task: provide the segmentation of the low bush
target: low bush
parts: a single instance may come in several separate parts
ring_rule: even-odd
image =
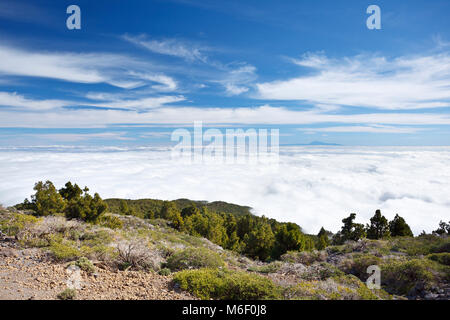
[[[450,253],[444,252],[442,253],[437,253],[431,254],[426,257],[431,260],[432,260],[447,266],[450,266]]]
[[[104,229],[96,229],[90,230],[82,234],[79,238],[84,244],[91,246],[103,245],[107,245],[112,242],[114,234],[110,230],[106,229],[102,228]]]
[[[48,248],[50,252],[56,260],[63,261],[69,261],[74,260],[83,256],[82,251],[76,247],[72,241],[65,240],[58,237],[54,237],[50,241],[50,245]]]
[[[276,273],[281,267],[283,262],[277,261],[261,266],[253,266],[248,268],[247,270],[253,272],[264,273],[262,274]]]
[[[224,267],[224,262],[219,254],[205,248],[189,248],[174,253],[173,255],[168,258],[165,266],[173,271],[177,271],[187,269],[214,268]]]
[[[432,247],[430,251],[433,253],[450,253],[450,237],[445,237],[447,238],[442,239],[441,243],[437,244]]]
[[[352,274],[356,276],[363,281],[365,281],[371,275],[367,273],[367,268],[372,265],[376,265],[379,266],[383,263],[382,259],[376,256],[369,254],[363,254],[354,258],[350,260],[350,263],[346,264],[341,264],[340,269],[346,273]]]
[[[117,246],[117,267],[123,270],[131,268],[135,269],[152,270],[156,271],[160,270],[162,261],[162,257],[158,250],[151,250],[149,246],[145,242],[145,240],[141,239],[134,239],[136,240],[121,241]]]
[[[74,264],[82,270],[88,273],[89,274],[91,274],[95,272],[95,267],[91,261],[87,258],[86,257],[82,257],[78,259]]]
[[[304,271],[301,276],[303,279],[310,280],[325,280],[332,277],[340,276],[344,275],[344,272],[343,272],[333,265],[330,264],[325,262],[321,262],[323,263],[317,263],[311,266]]]
[[[288,287],[284,290],[283,295],[285,299],[312,300],[364,300],[387,299],[391,299],[388,294],[381,290],[372,291],[356,277],[351,275],[342,275],[329,278],[324,281],[313,280],[307,281],[303,281],[296,285]]]
[[[122,229],[123,227],[123,221],[119,218],[115,216],[111,215],[104,215],[99,218],[98,224],[104,227],[106,227],[112,229]]]
[[[407,253],[410,256],[415,256],[426,255],[431,253],[450,252],[450,237],[442,237],[435,235],[423,235],[418,237],[412,238],[408,237],[394,238],[392,241],[392,250],[395,251]]]
[[[327,251],[304,251],[300,252],[296,251],[290,251],[281,256],[281,260],[284,261],[294,263],[301,263],[306,265],[310,265],[314,263],[315,262],[323,262],[327,260],[328,255]]]
[[[0,223],[0,230],[6,234],[10,236],[14,236],[20,240],[26,239],[30,236],[31,228],[42,220],[31,215],[18,213],[14,213],[8,217],[9,219],[2,220]]]
[[[432,270],[436,269],[434,264],[437,263],[426,259],[413,259],[405,262],[399,261],[392,261],[381,266],[381,270],[382,278],[381,276],[382,286],[390,293],[395,294],[406,295],[411,294],[411,290],[418,286],[426,289],[432,286],[435,280],[435,277]]]
[[[164,268],[162,269],[157,273],[163,276],[169,276],[171,274],[171,270],[168,268]]]
[[[174,282],[178,284],[182,289],[188,291],[202,299],[237,300],[262,300],[279,299],[281,296],[281,289],[277,286],[269,279],[260,275],[243,272],[234,272],[229,270],[209,269],[200,269],[198,270],[185,270],[177,273],[174,277]]]
[[[74,300],[76,297],[76,291],[77,290],[68,288],[57,295],[58,299],[63,300]]]

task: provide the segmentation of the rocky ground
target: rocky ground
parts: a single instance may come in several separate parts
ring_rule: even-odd
[[[67,281],[69,277],[67,270],[68,264],[59,264],[49,260],[46,255],[39,249],[18,249],[12,240],[0,242],[0,300],[26,300],[57,299],[58,294],[67,288]],[[171,284],[171,278],[159,275],[153,272],[125,271],[111,271],[97,267],[96,273],[89,275],[81,270],[81,287],[77,292],[76,299],[99,300],[135,300],[139,299],[152,300],[178,300],[195,299],[190,294],[176,290]]]

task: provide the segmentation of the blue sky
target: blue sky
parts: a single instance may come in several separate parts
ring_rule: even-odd
[[[0,146],[65,145],[158,145],[170,143],[170,133],[176,128],[192,126],[194,121],[202,121],[206,127],[280,128],[280,144],[303,144],[319,141],[349,145],[450,145],[450,3],[444,0],[426,1],[302,1],[216,1],[198,0],[158,1],[117,0],[75,1],[41,1],[3,0],[0,5]],[[368,30],[366,8],[374,3],[381,8],[382,30]],[[66,8],[74,3],[81,8],[81,30],[68,30]]]

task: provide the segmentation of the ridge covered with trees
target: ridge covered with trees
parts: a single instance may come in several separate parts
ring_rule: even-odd
[[[173,228],[191,235],[205,238],[222,247],[245,255],[251,258],[265,261],[278,259],[288,251],[303,251],[322,250],[331,245],[340,245],[348,241],[357,241],[364,238],[377,240],[393,237],[412,237],[413,233],[405,220],[397,214],[393,220],[389,221],[377,210],[366,226],[354,222],[357,214],[353,213],[348,217],[343,219],[343,225],[340,231],[334,234],[322,228],[317,235],[310,235],[303,232],[300,226],[294,223],[282,223],[264,216],[260,217],[251,214],[251,208],[223,202],[192,201],[187,199],[168,201],[150,199],[136,200],[112,199],[104,200],[96,193],[91,196],[87,187],[81,189],[78,185],[67,182],[64,187],[58,190],[50,181],[36,183],[34,188],[35,194],[31,196],[31,202],[27,199],[15,208],[33,210],[37,216],[42,216],[56,214],[63,214],[70,219],[77,219],[92,223],[120,224],[117,219],[102,215],[108,210],[115,214],[135,216],[146,219],[163,219],[168,221]],[[436,232],[441,234],[449,231],[448,223],[441,222],[440,229]]]
[[[442,221],[434,232],[414,237],[405,219],[397,215],[390,222],[378,209],[366,225],[356,222],[355,212],[344,218],[341,230],[335,234],[322,228],[317,235],[305,234],[299,225],[251,215],[250,208],[219,202],[210,207],[208,202],[183,199],[173,201],[102,199],[98,194],[90,195],[88,189],[69,182],[59,190],[50,181],[36,183],[32,197],[13,208],[0,208],[0,237],[14,237],[15,246],[39,248],[57,263],[73,263],[87,273],[95,272],[99,267],[114,270],[154,271],[176,283],[179,287],[202,299],[408,299],[448,299],[450,295],[450,224]],[[382,273],[382,289],[369,289],[364,282],[368,279],[367,267],[377,265]],[[71,291],[63,295],[73,297],[76,293]]]

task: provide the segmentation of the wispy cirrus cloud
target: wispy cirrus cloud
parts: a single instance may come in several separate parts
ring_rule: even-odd
[[[293,78],[256,84],[258,98],[273,100],[302,100],[317,104],[327,104],[397,110],[405,110],[446,107],[450,106],[450,56],[446,53],[430,55],[406,56],[390,59],[382,56],[370,55],[362,55],[337,59],[331,59],[322,54],[307,54],[301,59],[291,59],[294,64],[308,69],[313,72]]]
[[[156,97],[149,97],[133,99],[115,99],[110,101],[102,102],[96,102],[84,103],[81,105],[100,107],[112,109],[118,109],[137,110],[141,111],[150,109],[159,108],[167,104],[179,102],[186,99],[182,96],[160,96]],[[105,95],[104,98],[108,98]]]
[[[159,72],[154,71],[153,65],[148,62],[139,60],[129,56],[117,54],[105,53],[84,53],[62,52],[42,52],[5,45],[0,45],[0,75],[7,76],[18,76],[55,79],[70,82],[92,84],[106,83],[119,88],[128,89],[132,89],[148,85],[152,86],[156,91],[172,91],[177,88],[176,81],[172,78]]]
[[[231,69],[228,73],[223,80],[219,81],[225,88],[227,94],[231,96],[238,95],[242,94],[249,91],[251,83],[256,79],[256,69],[254,66],[246,64],[240,64],[236,67]]]
[[[35,99],[26,97],[15,92],[0,92],[0,107],[13,108],[17,116],[17,111],[48,111],[52,109],[60,109],[66,107],[96,107],[110,109],[122,109],[127,110],[142,111],[150,109],[163,107],[165,105],[186,100],[183,96],[161,96],[134,98],[135,99],[118,98],[122,95],[107,94],[103,93],[90,93],[85,96],[92,101],[80,101]],[[61,110],[52,112],[61,113],[65,112]]]
[[[139,46],[148,50],[154,53],[165,55],[181,58],[192,62],[196,61],[205,62],[207,61],[207,57],[204,53],[207,49],[189,42],[174,38],[157,40],[158,39],[152,39],[145,35],[131,36],[133,35],[123,35],[122,39],[127,41],[135,45]]]
[[[225,90],[226,95],[231,96],[240,95],[249,91],[251,85],[256,79],[256,68],[248,63],[240,62],[223,63],[208,56],[207,52],[212,50],[211,48],[199,45],[195,43],[175,38],[163,39],[152,39],[150,36],[142,34],[137,36],[127,35],[123,35],[122,39],[147,50],[153,53],[175,57],[183,59],[189,62],[199,62],[210,70],[206,71],[204,69],[201,73],[205,73],[206,81],[220,84]],[[188,73],[192,73],[191,68]],[[166,86],[169,88],[172,86]]]
[[[109,109],[124,109],[131,108],[131,110],[100,110],[96,109],[90,110],[81,109],[77,110],[50,110],[46,112],[30,111],[20,113],[20,118],[16,111],[0,110],[0,127],[10,128],[15,127],[24,127],[59,128],[63,122],[64,127],[77,128],[103,127],[116,124],[156,124],[179,125],[191,125],[196,121],[203,121],[204,125],[212,124],[216,125],[225,124],[239,125],[244,124],[298,125],[315,124],[350,124],[367,125],[380,124],[396,126],[400,125],[411,126],[450,125],[450,114],[428,113],[378,113],[356,114],[330,114],[313,111],[301,111],[266,105],[251,108],[247,107],[235,108],[210,108],[161,105],[161,103],[175,102],[174,100],[152,101],[152,103],[160,103],[159,107],[147,108],[149,104],[142,104],[142,102],[127,102],[126,100],[113,103],[101,102],[92,104]],[[40,122],[35,122],[38,116]],[[144,112],[139,108],[145,108]]]
[[[298,128],[297,131],[313,132],[317,132],[350,133],[394,133],[409,134],[416,133],[427,129],[415,127],[410,127],[378,125],[367,125],[365,126],[355,125],[353,126],[335,126],[319,128]]]
[[[22,109],[49,110],[50,109],[59,108],[72,105],[74,103],[69,101],[49,99],[45,100],[41,100],[26,98],[26,97],[15,92],[0,92],[0,106],[6,107],[10,107]]]

